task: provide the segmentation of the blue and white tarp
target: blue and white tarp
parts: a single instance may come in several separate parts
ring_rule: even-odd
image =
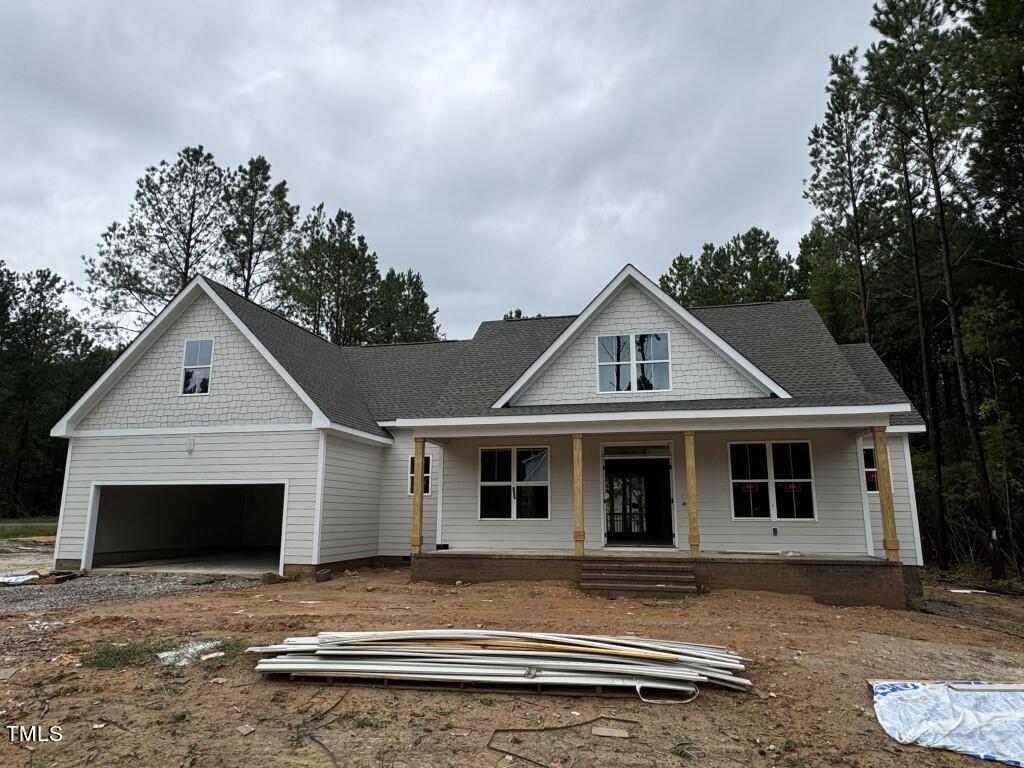
[[[875,712],[879,722],[887,734],[901,743],[947,749],[987,760],[998,761],[1014,766],[1024,766],[1024,689],[1020,686],[1002,686],[981,681],[868,681],[872,687]]]

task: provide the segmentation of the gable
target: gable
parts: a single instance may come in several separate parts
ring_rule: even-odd
[[[313,413],[253,345],[205,293],[200,291],[195,299],[131,366],[92,409],[75,426],[80,429],[117,429],[264,424],[293,424],[310,422]],[[210,391],[208,395],[181,396],[183,352],[187,339],[214,339]]]
[[[738,370],[736,366],[659,303],[635,282],[626,281],[563,349],[559,351],[532,383],[512,401],[513,405],[527,406],[584,403],[628,402],[766,397],[768,393]],[[597,392],[597,336],[652,332],[669,331],[672,387],[670,391],[644,392]]]

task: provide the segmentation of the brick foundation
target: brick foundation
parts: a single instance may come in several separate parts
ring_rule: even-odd
[[[903,566],[876,559],[745,557],[716,557],[708,555],[697,559],[678,558],[692,566],[699,585],[710,589],[738,589],[809,595],[819,602],[837,605],[874,605],[895,609],[904,609],[916,578],[918,595],[920,591],[919,576]],[[412,556],[411,580],[451,583],[457,580],[478,582],[508,580],[556,580],[578,582],[581,560],[571,555],[549,554],[459,553],[445,552]]]

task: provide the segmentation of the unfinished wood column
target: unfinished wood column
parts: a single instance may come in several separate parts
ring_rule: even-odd
[[[697,500],[697,488],[694,437],[694,431],[683,431],[688,515],[688,538],[690,557],[700,557],[700,535]]]
[[[900,548],[895,521],[890,465],[887,444],[886,428],[881,426],[872,427],[876,471],[883,532],[883,545],[887,560],[891,562],[898,562],[900,558]]]
[[[573,471],[574,528],[573,535],[575,556],[584,556],[585,529],[584,522],[583,476],[583,457],[582,434],[572,434]]]
[[[420,554],[422,549],[423,503],[424,479],[425,438],[418,437],[414,439],[414,463],[412,520],[410,540],[412,554]]]

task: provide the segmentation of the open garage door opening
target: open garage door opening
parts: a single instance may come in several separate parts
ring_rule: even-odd
[[[234,574],[256,574],[279,569],[285,489],[284,484],[226,484],[222,485],[104,485],[97,487],[95,534],[92,551],[92,567],[135,568],[166,572]]]

